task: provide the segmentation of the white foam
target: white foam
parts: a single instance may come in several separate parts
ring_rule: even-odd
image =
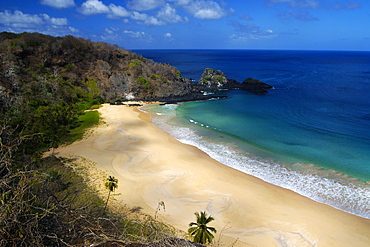
[[[223,143],[215,143],[197,135],[195,131],[188,128],[168,125],[167,121],[175,115],[169,114],[165,116],[157,116],[153,117],[153,123],[158,127],[176,138],[183,143],[195,146],[208,154],[214,159],[228,166],[261,179],[267,182],[296,192],[319,202],[327,204],[344,211],[366,218],[370,218],[370,186],[365,184],[355,184],[348,182],[326,178],[315,174],[305,173],[291,169],[283,165],[267,159],[263,159],[249,154],[243,151],[238,151],[235,147],[231,148],[230,145]],[[189,121],[195,123],[194,119]],[[198,126],[202,123],[196,123]]]

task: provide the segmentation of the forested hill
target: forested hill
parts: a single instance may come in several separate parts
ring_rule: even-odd
[[[54,97],[66,101],[78,101],[85,91],[93,93],[95,97],[102,97],[106,102],[121,99],[160,100],[187,100],[196,99],[203,96],[195,90],[189,80],[181,77],[181,73],[174,67],[167,64],[160,64],[127,50],[121,49],[117,46],[102,42],[96,42],[71,36],[55,37],[34,33],[15,34],[11,33],[0,33],[0,55],[1,59],[0,68],[0,96],[3,103],[9,103],[12,97],[25,93],[37,94],[41,97]]]
[[[99,43],[71,36],[57,37],[26,33],[20,34],[0,33],[0,246],[164,246],[174,242],[173,246],[203,246],[190,243],[188,240],[173,238],[176,232],[173,228],[155,220],[152,217],[119,205],[114,212],[105,207],[106,203],[95,190],[86,184],[86,174],[74,172],[79,169],[72,170],[74,159],[57,158],[52,155],[45,157],[45,151],[53,149],[64,143],[70,143],[82,137],[85,129],[99,122],[99,115],[97,111],[84,111],[98,107],[105,102],[126,99],[165,100],[179,100],[202,94],[193,91],[193,85],[186,79],[182,78],[178,70],[168,65],[155,63],[136,54],[106,43]]]

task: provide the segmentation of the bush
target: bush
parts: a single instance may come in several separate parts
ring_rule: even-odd
[[[71,138],[70,142],[74,142],[74,141],[82,139],[87,129],[92,127],[98,124],[100,119],[100,115],[98,111],[88,111],[86,112],[78,118],[79,122],[80,122],[80,126],[72,130],[71,129],[71,134],[72,138]]]

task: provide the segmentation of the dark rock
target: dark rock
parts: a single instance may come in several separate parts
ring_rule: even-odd
[[[202,91],[213,91],[221,89],[223,89],[225,85],[226,85],[228,80],[225,74],[219,70],[214,70],[210,68],[206,68],[203,72],[202,76],[197,84],[198,89]]]
[[[260,81],[260,80],[250,78],[246,78],[242,83],[242,87],[240,88],[247,90],[255,90],[259,91],[261,89],[272,89],[273,87],[267,84]]]
[[[233,79],[228,79],[224,73],[219,70],[215,70],[208,68],[204,70],[202,75],[199,81],[195,86],[198,90],[205,92],[212,92],[223,89],[241,89],[246,90],[250,93],[255,94],[264,94],[268,93],[267,89],[271,89],[271,86],[256,79],[248,78],[241,83]]]

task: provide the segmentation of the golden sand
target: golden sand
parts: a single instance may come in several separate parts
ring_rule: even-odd
[[[159,219],[179,229],[186,231],[189,223],[195,220],[194,212],[205,211],[216,219],[210,225],[218,230],[215,240],[223,246],[229,246],[236,241],[235,246],[296,246],[301,247],[310,246],[347,247],[370,246],[370,220],[355,216],[314,201],[290,191],[267,183],[261,180],[228,167],[212,159],[208,155],[194,147],[183,144],[154,127],[147,115],[136,110],[136,107],[104,105],[99,111],[105,123],[99,126],[93,134],[76,143],[56,150],[59,156],[67,157],[75,155],[84,157],[96,163],[96,167],[119,179],[118,195],[116,199],[121,203],[133,207],[141,207],[143,212],[154,216],[159,202],[164,201],[165,209],[158,212]],[[105,181],[95,181],[100,184]]]

